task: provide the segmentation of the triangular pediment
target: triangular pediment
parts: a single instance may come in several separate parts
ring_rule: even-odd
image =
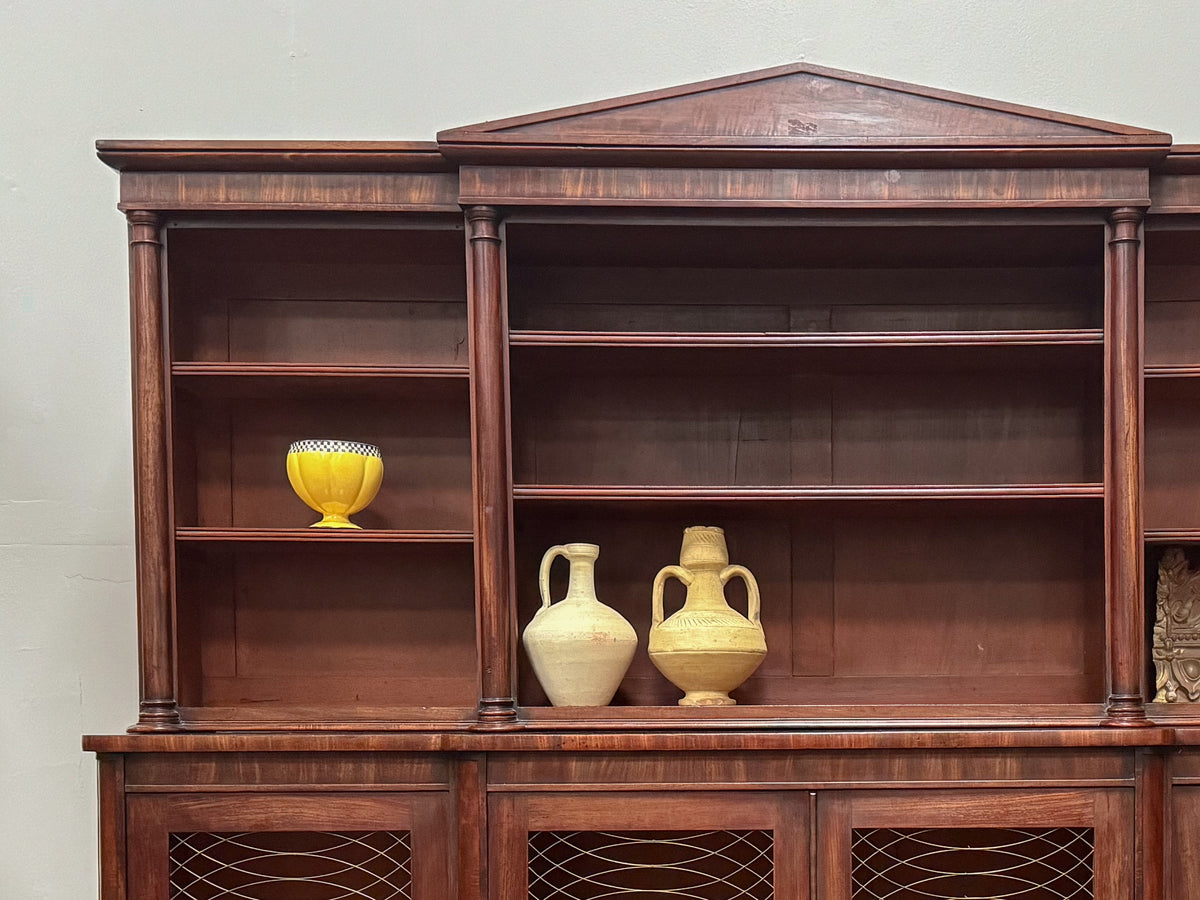
[[[1160,158],[1170,145],[1170,135],[805,64],[796,64],[727,78],[448,130],[437,136],[444,154],[458,159],[551,161],[556,157],[616,161],[623,158],[663,160],[683,153],[759,165],[794,157],[816,163],[835,158],[849,163],[848,151],[874,158],[908,153],[916,161],[948,163],[1008,155],[1012,164],[1021,165],[1080,150],[1105,151],[1105,156],[1126,165],[1149,164],[1132,160],[1132,154]]]

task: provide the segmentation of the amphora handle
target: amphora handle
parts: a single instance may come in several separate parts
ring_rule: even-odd
[[[741,565],[728,565],[720,574],[720,581],[723,587],[733,577],[740,577],[746,585],[748,598],[748,619],[755,625],[760,625],[760,594],[756,579],[750,571]]]
[[[660,625],[664,620],[663,603],[664,587],[667,579],[673,577],[680,581],[686,586],[690,586],[693,580],[692,574],[686,569],[677,565],[669,565],[660,570],[654,579],[652,597],[652,627]]]
[[[545,553],[540,564],[539,577],[539,587],[542,604],[541,610],[548,609],[551,605],[549,593],[550,571],[553,561],[560,556],[567,558],[567,549],[565,545],[556,545],[549,548]]]

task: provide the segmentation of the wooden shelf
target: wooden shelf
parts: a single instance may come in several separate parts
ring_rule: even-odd
[[[276,363],[202,362],[178,362],[171,365],[172,376],[237,378],[244,377],[305,378],[395,378],[464,379],[469,377],[468,365],[390,366],[350,365],[320,365]]]
[[[1016,500],[1101,499],[1105,494],[1101,483],[1071,484],[951,485],[865,485],[784,487],[780,486],[724,486],[548,485],[516,484],[513,488],[514,501],[560,501],[564,500],[642,502],[666,501],[729,502],[757,501],[934,500]]]
[[[183,527],[175,529],[176,540],[191,542],[247,543],[311,542],[386,543],[423,544],[448,543],[472,543],[473,535],[469,532],[442,530],[348,529],[324,529],[217,528]]]
[[[1152,544],[1200,543],[1200,529],[1146,529],[1145,534],[1145,543]]]
[[[1174,364],[1162,364],[1158,365],[1146,365],[1144,371],[1145,378],[1158,380],[1169,379],[1187,379],[1200,377],[1200,365]]]
[[[509,335],[510,343],[516,346],[556,347],[677,347],[681,348],[724,347],[828,347],[835,348],[874,347],[933,347],[1103,345],[1103,329],[1064,329],[1060,330],[1028,330],[909,332],[839,332],[817,333],[765,332],[655,332],[512,330]]]

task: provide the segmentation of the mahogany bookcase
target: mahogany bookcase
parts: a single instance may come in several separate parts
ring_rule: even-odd
[[[99,141],[99,157],[118,171],[130,235],[141,711],[127,735],[86,737],[101,764],[102,900],[636,897],[651,889],[702,898],[1018,897],[1180,900],[1200,893],[1200,856],[1188,838],[1200,824],[1200,707],[1152,703],[1148,668],[1154,573],[1164,547],[1200,545],[1200,152],[1163,134],[802,64],[448,131],[434,143]],[[723,525],[733,558],[758,576],[769,654],[729,708],[685,709],[645,655],[653,573],[676,559],[683,527]],[[597,592],[636,626],[642,646],[610,707],[552,708],[523,657],[518,635],[538,605],[537,562],[548,545],[598,542]],[[354,533],[314,532],[282,469],[290,441],[338,436],[380,445],[385,485]]]

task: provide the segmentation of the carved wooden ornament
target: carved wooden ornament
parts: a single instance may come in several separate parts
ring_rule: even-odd
[[[1181,548],[1170,548],[1160,561],[1156,595],[1156,618],[1153,634],[1153,656],[1156,672],[1156,702],[1200,701],[1200,602],[1200,571],[1192,570]]]

